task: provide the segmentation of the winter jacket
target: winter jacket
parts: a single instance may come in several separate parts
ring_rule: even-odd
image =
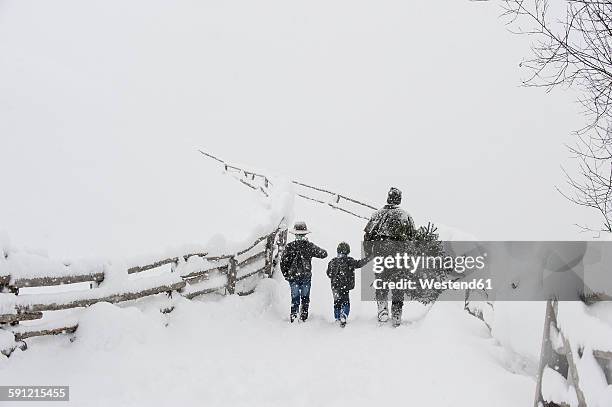
[[[305,239],[300,240],[296,240],[287,244],[281,258],[281,271],[286,280],[290,282],[298,282],[310,280],[312,275],[312,271],[311,259],[314,257],[323,259],[327,257],[328,252]]]
[[[391,240],[404,242],[415,239],[416,229],[413,221],[409,214],[397,205],[386,205],[374,213],[364,230],[364,241]]]
[[[332,289],[338,291],[346,291],[354,289],[355,285],[355,269],[363,267],[367,263],[367,259],[357,260],[347,255],[339,255],[329,262],[327,270],[327,275],[330,279]]]

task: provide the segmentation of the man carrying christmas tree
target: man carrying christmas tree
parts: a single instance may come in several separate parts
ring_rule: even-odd
[[[365,228],[364,243],[367,245],[375,244],[384,247],[386,246],[397,249],[407,242],[413,241],[416,235],[416,231],[414,223],[411,217],[406,211],[399,207],[402,199],[402,194],[400,190],[392,187],[388,192],[387,203],[384,207],[374,213]],[[391,313],[393,325],[398,327],[401,323],[401,319],[404,296],[404,290],[392,290],[391,294],[392,298]],[[388,321],[389,317],[388,306],[388,301],[389,289],[376,289],[376,297],[378,308],[378,320],[383,323]],[[379,277],[386,280],[392,279],[394,274],[393,270],[387,270]]]

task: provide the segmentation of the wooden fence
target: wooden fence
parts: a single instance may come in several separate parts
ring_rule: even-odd
[[[367,221],[378,208],[368,203],[355,199],[344,194],[338,193],[325,188],[310,185],[292,179],[292,184],[296,188],[295,192],[298,197],[315,203],[324,205],[328,207]],[[244,185],[254,190],[261,192],[264,196],[269,196],[269,190],[272,184],[268,176],[253,170],[243,168],[223,160],[205,151],[199,150],[202,155],[219,163],[223,166],[225,172]]]
[[[492,327],[488,318],[487,317],[487,313],[493,314],[494,308],[494,302],[489,301],[488,294],[485,289],[479,290],[472,290],[468,289],[465,291],[464,310],[471,315],[481,320],[491,332],[492,331]]]
[[[543,393],[545,370],[549,368],[560,374],[569,386],[575,390],[578,407],[588,407],[587,400],[580,379],[579,369],[577,367],[577,362],[584,357],[585,349],[581,346],[572,346],[570,339],[563,332],[558,325],[558,302],[552,299],[547,301],[539,368],[538,369],[536,391],[534,407],[569,407],[568,402],[561,400],[545,400]],[[608,351],[593,349],[592,353],[608,383],[612,385],[612,352]]]
[[[558,325],[558,302],[552,299],[547,301],[542,343],[540,355],[540,361],[537,373],[537,380],[534,407],[571,407],[567,402],[558,400],[546,400],[543,390],[545,378],[545,370],[549,368],[559,373],[565,381],[567,386],[575,390],[577,407],[588,407],[587,398],[581,386],[580,373],[576,363],[584,357],[586,350],[581,346],[572,346],[571,341]],[[490,324],[486,315],[487,311],[493,312],[494,303],[488,300],[486,292],[478,290],[466,290],[464,308],[468,313],[481,320],[491,330]],[[612,350],[592,349],[592,354],[607,381],[608,385],[612,385]],[[549,384],[554,387],[553,383]]]
[[[10,276],[0,276],[0,291],[4,304],[0,309],[0,330],[12,332],[16,341],[37,336],[75,332],[78,326],[78,320],[71,323],[61,322],[32,326],[20,325],[20,321],[31,321],[43,318],[43,312],[63,310],[88,306],[100,302],[120,303],[167,292],[170,297],[175,293],[191,299],[201,295],[216,292],[226,294],[249,295],[253,290],[240,290],[240,282],[253,277],[272,277],[287,239],[287,229],[280,225],[276,230],[255,240],[252,244],[237,253],[210,257],[207,253],[189,253],[181,256],[166,258],[148,264],[128,268],[127,275],[154,270],[161,271],[157,275],[143,276],[133,280],[128,280],[119,288],[99,286],[105,279],[106,275],[105,271],[95,270],[88,273],[71,274],[69,270],[62,276],[41,276],[30,278],[14,278]],[[24,288],[39,287],[48,287],[78,283],[90,283],[90,289],[48,294],[23,294]],[[4,354],[8,356],[15,348],[0,350]],[[166,308],[161,312],[171,312],[173,308]],[[26,343],[22,342],[19,347],[26,348]]]

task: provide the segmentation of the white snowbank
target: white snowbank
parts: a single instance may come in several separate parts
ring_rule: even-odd
[[[528,359],[533,365],[537,365],[540,355],[543,331],[546,303],[542,302],[503,301],[496,301],[494,304],[494,313],[492,325],[492,333],[493,337],[506,347]]]
[[[582,353],[582,357],[574,356],[577,371],[580,378],[580,386],[585,398],[586,404],[590,407],[607,407],[612,405],[612,384],[608,384],[607,379],[595,358],[590,347],[585,347]],[[577,347],[573,347],[573,355],[579,355]]]
[[[15,340],[14,336],[11,332],[4,330],[0,329],[0,351],[12,349],[15,345]],[[1,359],[3,357],[1,356],[0,356]]]
[[[587,405],[595,407],[606,407],[612,405],[612,385],[608,384],[607,379],[601,367],[595,358],[593,352],[594,350],[607,351],[612,351],[612,326],[605,320],[597,318],[597,314],[604,314],[602,308],[606,308],[604,303],[593,315],[584,303],[564,301],[558,303],[557,323],[561,331],[571,345],[574,358],[580,379],[580,386],[586,399]],[[609,318],[608,314],[604,315]]]
[[[164,329],[160,321],[146,315],[136,307],[131,307],[120,308],[110,303],[99,303],[93,305],[82,312],[79,318],[79,327],[76,336],[76,347],[95,352],[115,351],[121,348],[134,348],[144,345],[158,337],[164,335]]]
[[[558,305],[558,309],[557,324],[567,339],[575,346],[587,347],[604,351],[612,351],[612,327],[601,320],[589,314],[585,305],[581,302],[560,301]]]
[[[578,406],[578,402],[574,387],[568,386],[566,379],[561,374],[548,367],[543,371],[542,394],[544,400],[550,402],[554,402],[558,404],[567,403],[570,407],[574,407]]]
[[[292,325],[287,322],[288,290],[283,280],[263,279],[255,293],[246,297],[206,297],[197,302],[177,298],[175,311],[167,315],[159,314],[159,307],[148,308],[142,304],[126,307],[101,303],[84,310],[81,315],[79,328],[72,343],[64,336],[30,340],[30,350],[0,362],[0,382],[13,384],[40,383],[53,377],[54,382],[71,384],[71,403],[88,406],[161,406],[170,404],[220,406],[282,405],[287,404],[310,405],[347,405],[388,404],[408,396],[413,403],[439,407],[453,403],[478,407],[488,406],[494,394],[500,407],[511,407],[528,404],[533,396],[533,382],[530,378],[510,373],[500,366],[492,355],[504,351],[484,336],[481,323],[464,312],[458,303],[438,303],[425,316],[419,311],[419,320],[396,329],[376,326],[374,304],[357,302],[346,329],[341,330],[331,321],[332,300],[324,276],[317,273],[313,295],[316,299],[309,322]],[[446,391],[439,391],[437,385],[443,385]],[[296,353],[303,356],[297,362]]]
[[[314,259],[310,318],[306,324],[288,324],[289,288],[280,275],[260,281],[254,294],[245,297],[208,295],[190,301],[178,295],[170,300],[163,296],[152,297],[129,305],[97,304],[78,313],[79,327],[71,344],[65,336],[29,339],[29,350],[0,363],[0,382],[20,384],[48,382],[50,373],[45,367],[54,366],[53,381],[71,384],[71,399],[80,405],[162,406],[170,404],[224,406],[282,405],[286,404],[333,405],[388,404],[408,396],[415,403],[439,407],[454,404],[488,407],[493,394],[501,407],[527,405],[533,400],[533,378],[510,372],[511,355],[490,338],[484,324],[464,311],[462,303],[440,302],[429,308],[416,304],[406,305],[404,326],[396,329],[376,325],[376,303],[359,301],[359,288],[352,292],[351,314],[347,328],[342,330],[335,326],[332,315],[333,298],[325,271],[327,260]],[[354,248],[356,258],[364,225],[349,216],[301,201],[297,206],[295,218],[304,219],[313,232],[309,239],[334,254],[338,241],[347,240]],[[220,275],[186,288],[186,293],[226,282],[226,276]],[[207,265],[196,259],[178,266],[191,270]],[[159,313],[161,303],[174,305],[174,311],[166,315]],[[101,387],[114,390],[105,392],[95,391]],[[138,278],[148,279],[144,271]],[[361,276],[357,273],[357,288]]]

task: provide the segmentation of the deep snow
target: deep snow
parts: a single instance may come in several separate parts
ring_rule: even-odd
[[[358,1],[290,3],[282,2],[89,2],[66,0],[56,2],[6,1],[0,3],[0,171],[3,178],[0,205],[0,248],[6,247],[5,229],[17,248],[58,259],[52,270],[64,273],[63,259],[85,257],[135,264],[194,248],[222,251],[248,241],[270,222],[258,195],[224,178],[195,151],[201,146],[226,158],[253,163],[380,204],[390,184],[405,190],[405,206],[420,224],[441,219],[487,239],[583,238],[571,225],[592,216],[562,200],[551,186],[563,180],[557,166],[567,155],[559,137],[580,126],[570,94],[547,95],[518,88],[517,64],[528,48],[500,25],[493,2],[392,2],[386,4]],[[397,329],[376,326],[374,304],[358,302],[359,287],[353,293],[352,315],[345,331],[331,323],[332,299],[321,261],[315,263],[310,322],[295,327],[287,324],[288,288],[283,281],[265,281],[251,297],[207,297],[193,301],[158,297],[115,306],[103,303],[84,310],[47,313],[46,320],[80,321],[76,335],[28,340],[30,349],[0,360],[0,384],[71,384],[74,405],[358,405],[397,400],[432,406],[531,405],[544,311],[544,304],[498,303],[491,321],[493,339],[481,322],[464,312],[460,303],[437,303],[428,313],[417,305],[405,317],[416,320]],[[309,223],[313,240],[333,253],[337,242],[346,240],[357,250],[363,224],[343,214],[297,201],[295,215]],[[27,253],[21,262],[10,264],[12,274],[30,275],[46,272]],[[611,311],[598,308],[598,317],[612,326]],[[172,302],[177,308],[167,316],[158,311]],[[0,347],[11,339],[0,331]],[[509,110],[522,120],[508,121]]]
[[[402,327],[379,326],[375,318],[375,303],[359,301],[360,277],[352,294],[351,315],[344,331],[333,323],[331,290],[324,270],[328,260],[314,259],[310,320],[304,324],[288,324],[289,290],[281,276],[261,281],[255,293],[248,297],[209,295],[190,301],[179,296],[169,299],[164,294],[119,305],[100,303],[89,308],[46,313],[42,324],[80,323],[75,335],[30,339],[28,351],[16,350],[10,358],[0,360],[0,382],[14,385],[43,384],[71,385],[74,405],[161,406],[177,401],[184,405],[277,405],[284,404],[365,405],[402,399],[434,406],[488,406],[492,401],[501,406],[525,405],[532,402],[542,334],[545,303],[497,302],[486,317],[492,330],[463,310],[463,303],[439,301],[429,309],[418,304],[407,304]],[[220,234],[211,241],[216,250],[233,250],[267,228],[273,228],[283,212],[289,224],[297,219],[307,221],[312,240],[333,255],[339,241],[347,241],[358,258],[364,221],[309,201],[291,199],[291,186],[278,180],[270,199],[262,199],[244,187],[236,199],[253,200],[253,229],[242,242],[230,241]],[[608,351],[612,330],[608,304],[600,304],[588,310],[579,304],[561,304],[559,322],[574,344]],[[590,355],[577,365],[593,406],[607,406],[612,393]],[[107,288],[102,282],[101,290],[146,284],[150,274],[157,275],[151,281],[178,277],[164,274],[163,270],[142,272],[129,278],[118,268],[131,262],[116,264]],[[548,372],[544,396],[572,398],[563,381]],[[441,238],[470,239],[470,235],[441,225]],[[49,290],[29,289],[12,300],[25,301]],[[200,260],[179,264],[179,275],[201,265]],[[83,297],[70,286],[50,288],[67,292],[61,298]],[[5,243],[3,248],[14,256],[19,250]],[[174,311],[166,316],[158,311],[174,305]],[[22,327],[42,323],[35,321],[22,323]],[[586,321],[592,325],[587,331],[582,328]],[[419,225],[428,220],[416,218]]]
[[[66,384],[71,386],[71,404],[83,406],[250,405],[345,405],[358,406],[402,400],[432,406],[489,406],[492,402],[502,407],[530,404],[534,394],[534,379],[528,375],[529,363],[493,340],[484,324],[462,310],[463,303],[440,302],[429,309],[415,303],[406,307],[404,325],[396,329],[378,325],[375,318],[375,303],[359,301],[359,275],[356,290],[352,292],[352,307],[348,326],[343,330],[333,323],[331,290],[324,272],[326,262],[315,259],[311,303],[311,316],[305,324],[288,324],[289,289],[281,277],[261,281],[256,292],[246,297],[209,295],[193,301],[180,298],[168,299],[162,295],[117,306],[103,303],[81,310],[63,312],[63,316],[80,320],[76,335],[31,339],[27,352],[16,351],[11,358],[0,361],[0,382],[4,384]],[[348,241],[356,254],[363,224],[352,217],[298,200],[295,213],[314,231],[310,238],[333,254],[340,239]],[[177,308],[171,313],[163,316],[158,310],[171,303]]]
[[[533,396],[533,379],[506,370],[500,362],[507,358],[505,351],[494,343],[481,322],[467,315],[457,303],[438,303],[421,320],[423,310],[418,307],[413,314],[417,321],[397,329],[376,326],[373,303],[356,307],[348,326],[342,330],[331,322],[331,296],[321,278],[315,278],[312,317],[304,324],[291,325],[287,321],[288,293],[283,281],[265,280],[253,296],[179,302],[175,311],[166,317],[160,314],[154,301],[144,301],[136,307],[98,304],[82,312],[79,329],[72,344],[67,337],[46,338],[30,341],[30,350],[19,352],[0,365],[0,381],[4,384],[70,384],[72,404],[81,406],[246,405],[368,405],[403,399],[411,403],[426,403],[431,406],[489,406],[493,399],[498,406],[527,405]]]

